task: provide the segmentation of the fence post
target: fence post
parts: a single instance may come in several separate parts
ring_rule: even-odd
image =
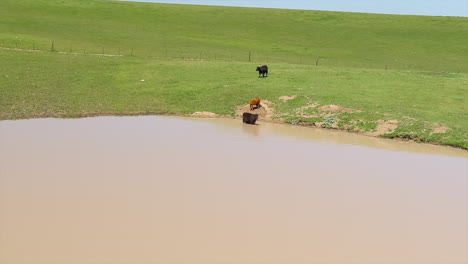
[[[316,66],[320,65],[319,64],[319,59],[316,59]]]
[[[52,51],[56,50],[54,48],[54,41],[53,39],[51,46],[51,51]]]

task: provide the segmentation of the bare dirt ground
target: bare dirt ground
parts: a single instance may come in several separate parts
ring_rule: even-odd
[[[377,127],[375,130],[375,131],[364,133],[366,135],[373,136],[377,136],[388,133],[394,132],[395,130],[398,126],[399,122],[396,120],[378,120],[377,123]]]
[[[284,102],[286,101],[295,99],[297,97],[295,95],[291,96],[282,96],[278,98]]]
[[[272,107],[273,103],[273,102],[266,100],[261,100],[260,104],[262,106],[261,107],[250,110],[250,106],[249,104],[243,105],[238,107],[236,111],[236,116],[240,117],[245,112],[259,115],[259,121],[263,121],[281,123],[284,121],[281,119],[272,119],[275,114],[274,108]]]
[[[196,117],[213,118],[220,117],[222,116],[211,112],[205,111],[201,111],[199,112],[195,112],[190,115],[192,117]]]
[[[440,133],[445,133],[447,132],[449,128],[446,126],[442,124],[438,123],[437,123],[433,125],[435,126],[434,127],[431,133],[430,134],[430,135]]]
[[[349,108],[347,108],[336,105],[325,105],[325,106],[318,107],[319,111],[328,112],[333,112],[350,113],[358,113],[363,111],[355,109]]]

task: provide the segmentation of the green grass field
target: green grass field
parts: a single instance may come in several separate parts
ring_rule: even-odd
[[[231,60],[246,62],[251,50],[251,62],[280,62],[314,64],[319,58],[319,65],[384,69],[402,69],[431,71],[468,72],[468,18],[382,15],[336,12],[197,6],[123,2],[100,0],[2,0],[0,11],[0,43],[10,47],[34,48],[46,50],[51,49],[51,42],[54,41],[54,50],[101,53],[104,47],[104,53],[121,54],[131,54],[142,57],[151,56],[166,57],[166,48],[168,57],[200,57],[211,60]]]
[[[353,131],[369,132],[375,130],[380,120],[398,120],[398,129],[382,136],[407,138],[468,149],[468,63],[468,18],[376,15],[352,13],[172,5],[118,2],[99,0],[2,0],[0,11],[0,47],[41,50],[45,52],[31,52],[0,49],[0,120],[41,117],[74,117],[105,114],[188,114],[198,111],[206,111],[233,116],[238,106],[247,104],[248,99],[256,96],[272,102],[277,117],[290,123],[309,125],[319,123]],[[303,108],[310,104],[337,105],[362,111],[349,113],[344,112],[324,113],[315,108]],[[270,68],[270,78],[258,78],[255,66],[267,63]],[[120,54],[124,56],[109,57],[89,55],[102,52],[109,54]],[[439,125],[449,129],[444,133],[432,133]],[[297,97],[285,102],[278,99],[285,95]],[[50,52],[53,39],[55,52]],[[252,57],[248,63],[249,50]]]

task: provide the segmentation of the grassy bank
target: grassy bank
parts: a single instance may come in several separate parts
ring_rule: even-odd
[[[271,102],[274,119],[290,123],[341,129],[374,135],[403,138],[449,145],[468,149],[468,111],[467,107],[468,83],[468,18],[382,15],[351,13],[153,4],[92,0],[2,0],[0,11],[0,103],[0,119],[12,119],[42,117],[74,117],[107,114],[188,114],[200,111],[207,111],[222,115],[234,116],[237,108],[248,103],[248,99],[258,96]],[[270,67],[270,77],[258,79],[255,66],[267,63]],[[113,57],[90,55],[100,53],[122,55]],[[292,96],[286,102],[280,96]]]
[[[254,62],[309,64],[315,65],[352,68],[391,69],[446,72],[468,72],[468,18],[456,17],[401,16],[335,12],[199,6],[139,3],[98,0],[2,0],[0,11],[0,45],[16,48],[67,51],[83,53],[103,53],[132,55],[140,57],[179,58],[185,57],[215,60],[247,62],[250,58]]]
[[[277,63],[270,64],[270,78],[258,78],[254,64],[237,62],[214,62],[146,59],[135,57],[107,57],[50,53],[41,53],[0,50],[4,63],[0,64],[0,119],[12,119],[38,117],[73,117],[104,114],[160,113],[189,114],[198,111],[207,111],[223,115],[234,115],[237,108],[248,103],[248,99],[256,96],[271,101],[277,118],[289,123],[309,125],[319,124],[352,131],[373,132],[382,120],[396,120],[399,126],[392,132],[382,134],[388,137],[398,137],[468,148],[468,111],[466,101],[468,90],[468,75],[460,73],[443,73],[437,74],[418,71],[356,69],[352,68],[333,68]],[[354,111],[334,111],[321,108],[321,106],[335,105]],[[443,133],[433,133],[441,124],[447,128]],[[280,96],[296,96],[288,101],[280,100]]]

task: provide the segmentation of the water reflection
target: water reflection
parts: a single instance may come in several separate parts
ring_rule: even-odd
[[[255,137],[259,136],[260,131],[260,127],[257,125],[253,125],[243,124],[242,127],[243,131],[248,134]]]

